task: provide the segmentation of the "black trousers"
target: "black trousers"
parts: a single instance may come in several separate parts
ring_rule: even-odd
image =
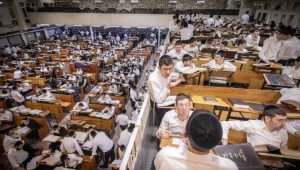
[[[114,148],[114,146],[107,152],[102,153],[104,154],[103,161],[103,165],[100,166],[103,168],[107,168],[109,163],[112,163],[110,162],[114,161],[115,157]]]

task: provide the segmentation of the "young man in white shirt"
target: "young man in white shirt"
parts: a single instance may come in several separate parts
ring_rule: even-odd
[[[12,112],[11,112],[8,110],[6,110],[2,108],[0,108],[0,122],[3,123],[13,123],[13,116]]]
[[[158,66],[153,73],[150,74],[148,81],[148,86],[151,98],[152,101],[158,104],[163,103],[165,99],[169,96],[170,92],[170,87],[173,87],[186,80],[181,76],[177,79],[175,81],[171,82],[171,74],[173,71],[173,65],[174,67],[173,60],[168,55],[164,55],[159,59],[159,63]]]
[[[8,158],[9,161],[12,167],[17,170],[22,170],[24,166],[26,169],[26,162],[25,162],[29,155],[28,152],[24,151],[23,148],[23,142],[21,141],[17,141],[13,147],[9,149],[7,154]]]
[[[76,152],[81,156],[83,156],[84,155],[80,146],[74,137],[75,135],[74,131],[69,131],[66,137],[63,138],[61,142],[61,146],[60,147],[62,152],[67,152],[65,153],[71,154]]]
[[[186,21],[185,20],[182,24],[182,28],[180,30],[180,35],[181,41],[185,43],[189,43],[193,36],[193,31],[192,29],[188,27],[188,25]]]
[[[176,41],[175,46],[175,48],[169,51],[167,54],[169,56],[173,59],[177,61],[180,60],[182,60],[183,55],[188,53],[183,49],[182,42],[178,41]]]
[[[121,147],[119,146],[124,146],[126,148],[129,142],[133,131],[135,126],[134,124],[131,124],[128,126],[129,127],[123,130],[122,131],[120,134],[120,136],[118,140],[118,146]]]
[[[246,13],[241,16],[241,23],[244,24],[248,24],[250,19],[249,12],[250,11],[246,11]]]
[[[288,138],[287,130],[285,128],[285,124],[287,120],[286,113],[276,106],[274,105],[270,105],[265,107],[263,112],[262,119],[260,120],[237,121],[222,121],[223,133],[223,144],[227,144],[229,130],[232,129],[239,131],[244,131],[247,135],[247,142],[251,144],[255,148],[261,148],[259,147],[270,145],[279,149],[280,148],[286,147]]]
[[[183,74],[187,72],[196,68],[196,67],[192,60],[193,59],[192,56],[191,56],[187,54],[186,53],[183,57],[182,61],[177,62],[175,66],[175,71],[180,72],[178,73],[183,73]]]
[[[55,95],[48,90],[44,89],[42,89],[41,93],[43,93],[39,96],[38,97],[39,100],[50,101],[55,101],[56,99]]]
[[[25,100],[24,96],[19,92],[16,86],[14,86],[12,87],[11,96],[12,98],[17,104],[18,105],[22,104]]]
[[[224,55],[222,51],[220,51],[216,53],[214,59],[205,64],[204,64],[201,66],[208,67],[208,69],[213,70],[219,71],[219,70],[235,72],[236,70],[236,66],[231,63],[232,62],[226,61],[224,60],[224,56],[222,55]]]
[[[238,170],[238,169],[234,162],[228,159],[213,154],[209,151],[213,148],[219,143],[222,137],[222,128],[217,118],[211,113],[207,111],[201,110],[197,110],[192,113],[189,119],[186,126],[185,140],[186,146],[181,147],[177,148],[168,146],[163,148],[158,152],[154,161],[155,169],[158,170],[196,170],[200,169],[207,170],[215,170],[219,169],[226,170]]]
[[[99,167],[102,168],[107,168],[109,163],[110,163],[115,159],[114,146],[112,139],[111,139],[103,132],[97,132],[93,130],[93,131],[90,132],[91,137],[94,138],[92,142],[92,156],[96,156],[97,154],[97,149],[100,149],[103,153],[104,154],[103,159],[104,164]]]
[[[168,111],[164,116],[162,120],[159,128],[156,133],[157,137],[160,138],[169,138],[172,134],[176,134],[182,136],[184,135],[185,131],[185,127],[189,117],[191,113],[192,103],[190,96],[182,93],[181,93],[176,96],[176,98],[175,109],[173,110]]]
[[[210,15],[209,18],[206,19],[205,23],[206,27],[210,28],[208,27],[214,27],[215,25],[215,20],[213,15]]]
[[[298,38],[293,35],[294,33],[293,29],[290,27],[282,26],[277,34],[277,38],[282,41],[281,44],[280,48],[277,54],[275,61],[280,63],[284,65],[288,65],[288,62],[289,60],[298,58],[300,51],[300,42]]]
[[[281,39],[280,41],[277,37],[277,33],[275,32],[274,31],[273,35],[268,38],[263,42],[263,46],[259,53],[259,58],[264,61],[264,62],[269,63],[272,61],[275,61],[277,55],[279,51],[281,44]]]
[[[251,31],[250,29],[250,33],[249,36],[248,34],[246,38],[247,46],[248,47],[258,48],[260,40],[260,38],[259,31],[254,29],[252,29]]]
[[[13,76],[13,78],[16,80],[18,80],[22,78],[23,74],[20,68],[18,68],[14,71]]]

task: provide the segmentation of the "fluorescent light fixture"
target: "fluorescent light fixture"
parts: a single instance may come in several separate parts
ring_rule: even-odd
[[[197,4],[203,4],[207,1],[203,0],[197,0],[196,3]]]
[[[168,3],[171,4],[176,4],[177,2],[177,0],[169,0]]]

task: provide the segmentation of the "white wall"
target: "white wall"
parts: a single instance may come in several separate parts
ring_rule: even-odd
[[[172,19],[172,15],[166,14],[113,14],[91,13],[74,13],[52,12],[34,12],[29,14],[31,23],[36,24],[58,24],[73,25],[77,24],[84,25],[106,26],[104,25],[123,26],[153,26],[168,27],[168,22]]]

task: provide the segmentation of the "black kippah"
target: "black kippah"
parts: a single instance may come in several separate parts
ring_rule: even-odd
[[[221,125],[219,121],[211,112],[204,110],[195,110],[191,116],[187,124],[186,129],[186,133],[189,140],[193,148],[197,149],[198,150],[208,150],[212,148],[218,144],[222,138],[222,129]]]

